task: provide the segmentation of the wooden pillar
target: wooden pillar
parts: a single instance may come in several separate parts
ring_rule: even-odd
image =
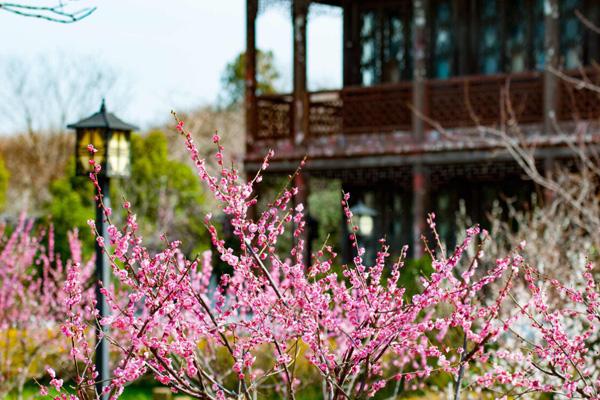
[[[293,0],[293,8],[292,12],[293,24],[293,81],[294,85],[293,90],[293,130],[294,142],[297,144],[302,144],[308,133],[308,111],[307,78],[306,72],[307,68],[306,28],[308,9],[309,4],[308,0]]]
[[[427,29],[426,12],[428,5],[428,0],[413,0],[414,29],[413,46],[414,61],[413,80],[413,107],[417,112],[413,113],[412,120],[413,133],[415,140],[420,142],[424,140],[426,125],[421,115],[427,115],[426,83],[427,69],[427,48],[426,44],[427,36]],[[413,193],[412,206],[412,241],[413,257],[417,258],[423,256],[423,247],[420,236],[425,232],[426,222],[426,202],[428,186],[428,177],[425,166],[418,160],[413,167],[412,189]]]
[[[553,180],[554,171],[556,166],[554,158],[548,155],[544,160],[544,174],[547,179],[551,181]],[[544,207],[550,207],[554,201],[556,197],[556,193],[548,188],[543,188],[544,202]]]
[[[425,126],[425,122],[420,114],[426,115],[427,111],[426,102],[426,83],[425,81],[427,73],[426,63],[427,57],[426,36],[427,38],[426,25],[426,5],[427,0],[413,0],[414,29],[413,44],[413,52],[414,56],[413,67],[413,87],[412,100],[414,109],[418,112],[413,112],[412,119],[413,134],[416,140],[422,141],[424,137]]]
[[[246,145],[247,147],[253,143],[254,135],[256,135],[257,125],[257,108],[256,90],[257,86],[256,69],[256,20],[258,9],[258,0],[246,0],[246,43],[245,66],[245,113],[246,135]]]
[[[545,55],[544,86],[544,134],[550,134],[553,129],[554,121],[557,116],[559,94],[558,96],[559,84],[558,79],[554,73],[550,72],[548,68],[558,69],[559,65],[559,53],[560,49],[559,34],[559,13],[558,0],[545,0],[544,9],[544,13],[545,35],[544,39]]]
[[[294,199],[294,204],[297,205],[301,203],[303,206],[304,219],[305,225],[301,236],[297,238],[294,238],[294,241],[303,239],[304,243],[302,258],[305,265],[309,265],[311,261],[310,257],[311,251],[311,245],[310,241],[311,235],[309,231],[311,226],[309,222],[309,213],[310,213],[308,201],[309,195],[309,183],[307,174],[303,172],[296,175],[294,179],[294,186],[298,189],[298,193]]]
[[[544,84],[544,135],[550,135],[554,130],[554,124],[558,117],[560,96],[558,92],[560,88],[560,80],[554,73],[550,72],[548,68],[558,69],[560,66],[560,50],[559,21],[560,15],[558,5],[558,0],[544,0],[544,51],[545,55]],[[550,179],[553,170],[554,160],[550,157],[544,158],[544,174]],[[547,189],[544,189],[544,200],[548,205],[553,201],[554,193]]]
[[[360,30],[360,16],[358,2],[345,2],[343,8],[343,87],[361,84],[360,69],[360,57],[361,51]]]
[[[469,6],[474,2],[463,0],[455,0],[453,5],[454,20],[458,26],[455,28],[457,41],[456,47],[457,57],[457,70],[459,75],[467,75],[473,72],[473,66],[470,62],[469,55],[470,48],[469,41],[471,37],[469,30]]]
[[[343,9],[343,86],[349,86],[352,84],[353,54],[353,49],[356,44],[353,42],[352,27],[352,5],[348,4],[344,4]]]
[[[587,57],[586,61],[588,65],[593,65],[594,62],[600,61],[600,42],[598,39],[598,34],[585,27],[584,26],[585,37],[587,49]],[[587,8],[586,12],[589,19],[597,26],[600,22],[600,4],[596,1],[589,1],[587,4]]]
[[[424,247],[420,236],[426,236],[427,232],[427,226],[426,222],[428,210],[429,173],[427,168],[421,164],[417,164],[413,166],[412,189],[413,193],[412,206],[412,219],[413,223],[412,232],[412,257],[418,258],[424,255]]]

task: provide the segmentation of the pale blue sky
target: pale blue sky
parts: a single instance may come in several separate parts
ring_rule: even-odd
[[[245,0],[171,0],[167,1],[143,0],[81,0],[81,4],[96,5],[99,9],[88,18],[75,24],[64,25],[0,13],[0,58],[35,56],[44,53],[52,57],[57,54],[81,56],[93,55],[102,64],[108,65],[124,75],[131,88],[130,101],[117,113],[144,127],[168,118],[170,109],[187,109],[214,101],[218,95],[221,74],[227,62],[245,48]],[[312,88],[339,87],[341,80],[341,17],[331,13],[319,13],[310,20],[308,33],[309,51],[309,84]],[[273,50],[284,79],[280,84],[290,86],[292,40],[289,14],[281,9],[272,9],[259,16],[257,31],[258,48]],[[78,79],[73,75],[64,79]]]

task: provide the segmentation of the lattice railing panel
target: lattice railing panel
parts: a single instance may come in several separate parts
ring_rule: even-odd
[[[292,99],[292,95],[270,95],[268,96],[259,96],[257,99],[257,125],[256,138],[261,139],[291,137]]]
[[[447,80],[433,80],[427,82],[427,116],[445,127],[466,127],[481,124],[485,125],[498,124],[512,113],[520,123],[540,122],[543,117],[543,82],[541,74],[533,73],[508,76],[504,75],[455,78]],[[507,102],[507,93],[510,101]]]
[[[341,134],[343,125],[342,116],[342,100],[341,102],[339,91],[330,91],[326,92],[311,93],[309,96],[309,135],[314,136],[319,136]]]
[[[412,102],[412,86],[409,82],[405,84],[389,85],[374,87],[346,88],[342,90],[341,95],[343,106],[343,133],[374,133],[404,130],[410,130],[412,125],[412,112],[409,107]]]
[[[583,119],[596,119],[600,117],[600,78],[600,71],[590,69],[583,73],[575,72],[569,74],[570,77],[581,80],[594,87],[590,89],[584,85],[573,82],[567,82],[561,78],[559,86],[558,109],[558,117],[560,120]]]

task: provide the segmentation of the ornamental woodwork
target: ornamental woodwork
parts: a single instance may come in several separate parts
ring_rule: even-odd
[[[510,76],[502,75],[456,78],[445,80],[432,80],[427,82],[427,97],[429,113],[429,117],[446,128],[465,127],[471,127],[479,124],[486,125],[497,125],[507,118],[507,104],[512,109],[518,122],[522,123],[541,122],[543,114],[543,83],[540,73],[529,73]]]
[[[258,121],[254,139],[260,140],[261,139],[286,138],[291,137],[292,95],[272,95],[268,96],[257,96],[257,117]]]
[[[583,63],[589,62],[599,46],[584,38],[582,43],[570,43],[566,26],[573,16],[573,9],[562,5],[563,16],[551,12],[544,22],[540,6],[542,0],[517,0],[512,8],[507,0],[371,0],[343,2],[344,20],[344,86],[341,90],[306,92],[306,29],[308,0],[296,0],[292,3],[295,31],[294,94],[253,96],[253,91],[249,90],[248,122],[251,139],[258,142],[250,148],[260,149],[268,144],[308,153],[306,149],[322,146],[343,146],[356,142],[348,134],[368,142],[367,135],[378,135],[377,143],[385,142],[380,135],[389,135],[390,140],[385,149],[400,149],[409,138],[415,143],[443,142],[446,137],[427,134],[433,128],[429,122],[435,121],[445,128],[470,128],[477,125],[500,125],[513,115],[519,123],[549,127],[554,116],[560,121],[575,119],[596,119],[600,117],[600,100],[597,92],[564,83],[553,74],[540,69],[540,59],[560,68],[557,55],[550,57],[539,50],[541,46],[556,51],[558,47],[582,46]],[[400,82],[361,86],[361,39],[365,34],[363,16],[373,14],[375,38],[379,81],[384,81],[385,38],[391,38],[391,21],[404,28],[402,41],[387,41],[413,48],[405,50],[411,57],[404,70],[412,63],[412,71],[400,76]],[[479,48],[481,36],[488,31],[503,39],[500,47]],[[435,58],[443,59],[447,56],[449,74],[463,74],[445,79],[429,79],[425,77],[447,74],[431,61]],[[600,83],[599,75],[588,69],[567,71],[574,76],[584,75],[591,83]],[[579,1],[590,9],[589,18],[600,19],[600,7],[589,1],[569,0],[573,5]],[[503,53],[485,68],[482,55],[497,51]],[[440,39],[435,35],[444,27],[451,31]],[[253,36],[254,14],[248,21],[249,33]],[[550,4],[557,10],[564,0],[550,0]],[[414,29],[404,30],[411,18]],[[455,37],[457,43],[447,43],[446,39]],[[250,51],[254,49],[252,36],[249,42]],[[488,75],[475,72],[486,68]],[[491,6],[483,18],[484,6]],[[438,19],[445,23],[433,28]],[[512,72],[490,73],[497,69]],[[483,29],[491,25],[497,30]],[[540,128],[543,133],[552,130]],[[373,152],[382,150],[371,147]]]
[[[559,84],[558,97],[559,111],[557,116],[559,120],[592,120],[600,118],[600,94],[596,91],[591,90],[562,81]],[[588,70],[583,79],[590,84],[596,86],[600,85],[600,71],[596,70]],[[569,74],[574,77],[583,77],[578,72]]]

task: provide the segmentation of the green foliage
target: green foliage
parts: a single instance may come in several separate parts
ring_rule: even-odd
[[[165,233],[169,239],[183,239],[184,250],[188,255],[206,249],[208,245],[207,234],[202,222],[201,205],[204,199],[200,183],[193,171],[187,164],[169,159],[166,136],[159,130],[144,136],[132,134],[132,176],[125,180],[112,180],[111,185],[111,197],[115,221],[119,222],[122,199],[126,199],[131,202],[133,211],[137,215],[143,235],[150,249],[160,247],[160,234]],[[46,222],[52,222],[55,228],[56,248],[63,255],[68,254],[67,231],[78,227],[84,246],[84,254],[89,255],[94,251],[94,242],[86,221],[95,217],[95,211],[93,186],[87,177],[74,177],[74,160],[71,159],[65,176],[52,182],[50,189],[51,198],[42,211],[48,216]]]
[[[339,253],[341,251],[340,244],[342,240],[341,224],[342,218],[341,200],[342,198],[342,188],[340,180],[321,179],[313,178],[310,182],[310,192],[308,202],[309,203],[308,210],[310,216],[317,222],[316,227],[316,232],[312,232],[312,249],[316,252],[327,240],[327,244],[333,246],[335,251]]]
[[[10,175],[5,165],[4,159],[0,157],[0,210],[4,209],[6,201],[6,196]]]
[[[422,287],[419,278],[424,277],[429,278],[433,271],[432,262],[430,257],[427,255],[417,259],[409,259],[405,261],[405,265],[401,271],[400,277],[398,282],[398,286],[406,288],[405,297],[409,298],[421,291]]]
[[[95,217],[95,212],[93,187],[88,178],[74,175],[74,160],[72,156],[66,168],[67,174],[51,183],[50,188],[51,200],[45,205],[43,212],[47,217],[44,223],[53,223],[55,232],[55,249],[65,258],[69,253],[67,232],[75,228],[79,230],[79,236],[82,241],[84,255],[89,256],[94,250],[94,242],[86,221]]]
[[[246,57],[245,52],[242,52],[226,66],[221,79],[223,90],[225,94],[224,102],[227,106],[231,106],[241,104],[244,99],[246,75],[245,74],[245,63]],[[281,77],[275,66],[274,55],[270,50],[265,52],[257,50],[256,55],[257,65],[256,70],[257,82],[257,86],[256,90],[257,94],[267,94],[274,93],[276,81]]]
[[[133,210],[138,216],[143,235],[148,241],[150,247],[159,247],[161,234],[166,234],[168,238],[182,240],[185,252],[191,254],[208,248],[207,232],[204,226],[201,205],[205,202],[201,183],[189,165],[169,158],[167,137],[160,131],[154,131],[144,136],[136,134],[132,135],[132,166],[131,177],[115,186],[114,204],[124,198],[131,202]]]

